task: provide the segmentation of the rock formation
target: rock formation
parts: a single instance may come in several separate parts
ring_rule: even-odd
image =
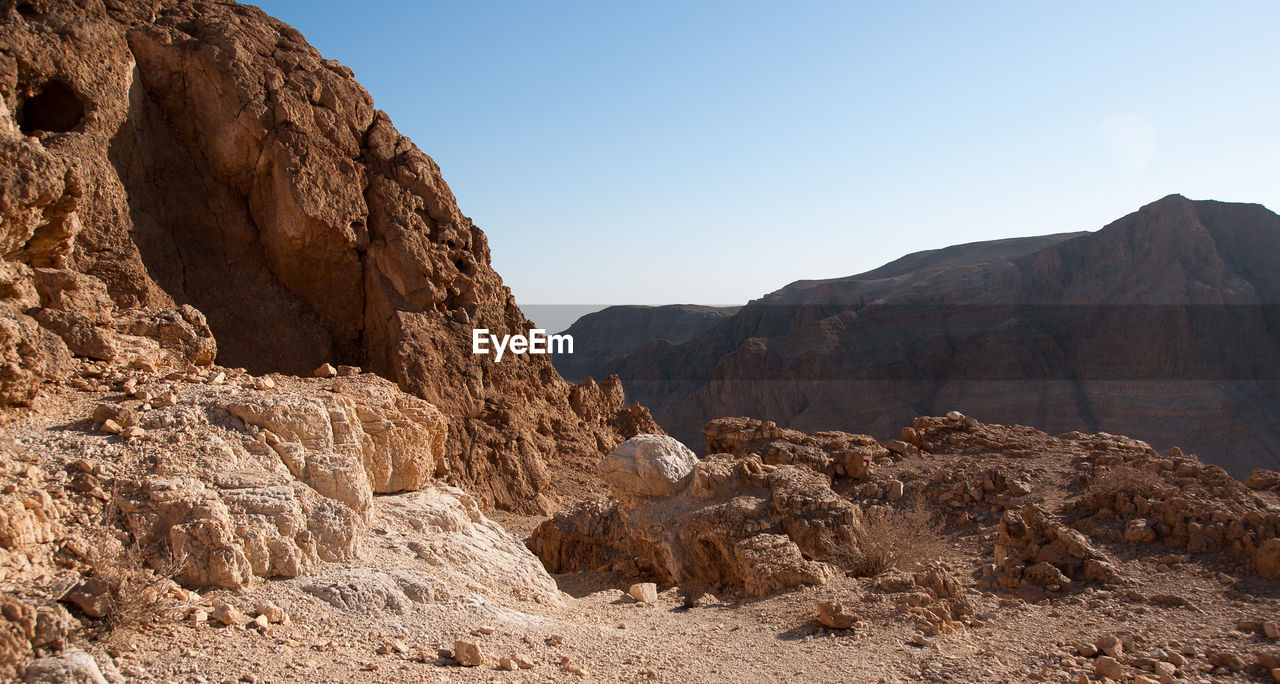
[[[862,523],[862,512],[832,491],[825,477],[804,466],[763,464],[757,455],[716,454],[700,461],[685,447],[667,436],[637,435],[600,463],[615,500],[611,503],[586,502],[545,522],[531,537],[530,546],[554,573],[631,564],[684,589],[693,599],[709,591],[741,596],[761,596],[800,584],[822,584],[838,573],[844,558],[854,552],[856,530]]]
[[[337,377],[300,379],[278,374],[259,376],[217,366],[165,373],[75,358],[71,386],[60,399],[79,411],[38,418],[58,427],[41,435],[38,448],[7,440],[0,450],[5,473],[17,467],[23,476],[0,493],[0,581],[18,589],[0,608],[0,677],[29,658],[58,652],[82,625],[63,606],[74,606],[90,625],[117,617],[126,601],[121,583],[150,572],[147,587],[171,576],[186,588],[172,591],[246,590],[266,579],[294,582],[299,590],[343,610],[410,610],[413,606],[446,604],[478,595],[557,606],[561,600],[556,585],[528,549],[483,514],[476,498],[443,482],[451,465],[445,454],[447,419],[436,408],[380,377],[346,368]],[[230,612],[225,620],[238,625],[245,623]]]
[[[470,354],[470,330],[482,326],[501,336],[531,327],[491,265],[486,237],[460,211],[436,164],[396,130],[345,66],[322,58],[298,32],[253,7],[228,3],[53,1],[4,5],[0,37],[0,351],[0,400],[13,405],[31,401],[40,379],[65,377],[67,354],[162,367],[213,362],[258,373],[308,374],[322,364],[359,366],[377,373],[439,408],[449,425],[445,455],[450,480],[472,491],[484,505],[531,511],[548,509],[552,470],[593,462],[627,436],[658,429],[643,409],[627,409],[616,383],[574,387],[560,378],[545,355],[511,357],[500,363]]]
[[[1276,469],[1280,461],[1280,338],[1276,335],[1280,297],[1280,217],[1261,206],[1189,200],[1174,194],[1093,232],[977,243],[910,255],[873,271],[842,279],[797,282],[752,303],[684,344],[655,343],[581,373],[620,375],[631,397],[650,407],[665,429],[691,445],[705,422],[722,416],[749,415],[801,430],[850,430],[888,440],[917,414],[939,414],[955,408],[1002,423],[1035,425],[1047,430],[1138,434],[1164,447],[1179,443],[1242,478],[1255,466]],[[583,318],[579,335],[589,336],[591,319]],[[610,328],[627,326],[627,321],[610,321]]]
[[[649,344],[682,344],[699,336],[714,325],[737,312],[741,307],[718,307],[687,305],[646,306],[623,305],[614,306],[583,316],[564,332],[573,336],[576,345],[574,354],[553,356],[553,363],[562,376],[573,382],[580,382],[590,376],[605,377],[597,374],[600,368],[615,358],[630,354]]]

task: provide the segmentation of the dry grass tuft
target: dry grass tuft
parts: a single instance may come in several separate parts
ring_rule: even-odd
[[[145,548],[115,524],[119,517],[114,497],[104,514],[104,519],[90,540],[87,562],[91,569],[90,576],[106,584],[105,603],[101,636],[107,640],[124,629],[141,629],[161,619],[170,620],[186,605],[171,591],[175,585],[173,579],[182,573],[187,559],[175,559],[167,553]]]
[[[916,498],[898,508],[874,507],[870,509],[863,525],[853,533],[853,542],[850,546],[845,564],[850,574],[857,577],[871,577],[892,569],[909,570],[938,558],[946,548],[937,520],[923,500]]]
[[[1165,486],[1156,474],[1127,465],[1117,465],[1095,476],[1087,488],[1087,497],[1096,508],[1114,507],[1119,497],[1129,498],[1140,496],[1150,499],[1163,499],[1165,492]]]

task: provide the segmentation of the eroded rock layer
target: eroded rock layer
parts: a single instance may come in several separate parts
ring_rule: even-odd
[[[532,328],[492,267],[486,237],[460,210],[437,165],[394,127],[344,65],[322,58],[297,31],[252,7],[226,2],[42,2],[0,5],[0,251],[5,263],[0,278],[0,398],[9,403],[29,402],[40,379],[63,375],[67,353],[109,360],[132,351],[127,337],[159,337],[172,362],[211,363],[215,344],[219,364],[256,371],[307,374],[324,363],[365,367],[440,408],[449,424],[446,452],[451,480],[472,490],[483,505],[534,511],[548,508],[549,457],[559,464],[592,463],[628,435],[658,430],[644,410],[626,408],[616,382],[576,387],[562,380],[545,356],[509,356],[500,363],[470,353],[471,328],[483,327],[500,336]],[[49,287],[75,296],[46,297]]]

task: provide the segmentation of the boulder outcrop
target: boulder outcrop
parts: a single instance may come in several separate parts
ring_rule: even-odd
[[[710,453],[728,453],[737,456],[757,454],[763,463],[775,465],[802,465],[833,478],[838,476],[859,479],[865,478],[871,463],[877,459],[889,456],[890,452],[870,436],[836,431],[825,431],[810,435],[794,430],[779,428],[776,423],[746,418],[721,418],[710,421],[702,430]]]
[[[693,598],[709,591],[741,596],[760,596],[800,584],[822,584],[831,578],[856,545],[855,529],[862,524],[862,510],[832,491],[826,477],[803,466],[763,464],[756,455],[740,458],[727,454],[715,454],[699,462],[676,458],[680,466],[661,477],[656,467],[648,470],[661,488],[632,476],[640,467],[618,468],[616,464],[657,461],[655,445],[649,436],[637,436],[603,461],[602,467],[629,474],[608,479],[617,504],[587,502],[542,524],[531,536],[530,546],[553,573],[578,569],[589,563],[605,567],[628,562],[680,587]]]
[[[50,0],[7,12],[0,37],[0,228],[0,400],[9,405],[32,401],[41,381],[65,378],[68,355],[160,369],[218,363],[251,371],[308,375],[321,364],[359,366],[381,375],[440,409],[449,426],[444,455],[450,480],[474,492],[483,505],[538,512],[552,507],[552,471],[581,469],[636,432],[660,431],[645,410],[627,406],[616,383],[578,387],[561,380],[547,356],[513,356],[500,363],[470,352],[470,329],[482,326],[497,335],[523,333],[531,326],[492,267],[486,236],[461,212],[437,165],[392,126],[346,66],[323,58],[297,31],[248,5]]]

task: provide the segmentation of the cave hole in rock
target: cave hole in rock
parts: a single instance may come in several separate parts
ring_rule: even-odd
[[[40,12],[39,11],[32,2],[21,2],[17,4],[16,9],[21,16],[28,19],[40,17]]]
[[[38,93],[21,103],[19,124],[22,132],[30,136],[37,131],[52,132],[67,132],[79,125],[84,115],[84,105],[74,90],[63,81],[53,80],[42,85]]]

